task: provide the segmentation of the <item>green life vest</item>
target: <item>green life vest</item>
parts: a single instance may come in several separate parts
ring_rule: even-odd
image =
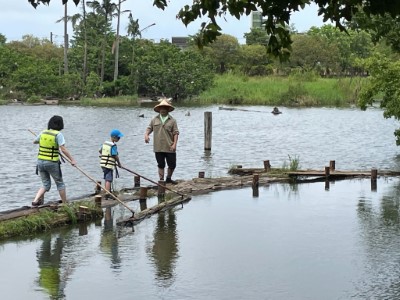
[[[39,143],[39,147],[38,158],[42,160],[54,161],[58,161],[59,159],[59,146],[57,142],[56,137],[59,132],[60,131],[54,130],[46,130],[41,133]]]
[[[116,165],[116,161],[114,157],[112,156],[111,155],[111,149],[114,144],[115,143],[107,141],[103,143],[100,159],[100,164],[101,166],[109,169],[113,169]]]

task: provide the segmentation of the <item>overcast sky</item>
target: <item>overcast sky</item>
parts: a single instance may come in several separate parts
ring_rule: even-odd
[[[62,0],[52,0],[49,6],[42,5],[38,6],[36,10],[28,3],[28,0],[0,0],[1,5],[0,18],[0,33],[6,36],[7,41],[20,40],[23,35],[30,34],[36,37],[43,38],[50,38],[50,32],[53,32],[53,41],[62,45],[63,39],[63,24],[55,22],[64,16],[64,8],[62,4]],[[131,10],[134,19],[139,19],[139,24],[142,29],[155,22],[157,24],[145,30],[141,33],[143,38],[156,40],[165,39],[170,40],[172,36],[186,36],[195,34],[200,29],[200,21],[190,25],[186,28],[176,17],[179,10],[186,4],[191,4],[193,0],[178,0],[170,1],[167,9],[163,11],[152,5],[153,0],[126,0],[122,5],[121,10]],[[323,25],[322,18],[317,15],[317,10],[316,6],[307,6],[304,11],[296,13],[292,16],[291,21],[299,32],[307,31],[312,26],[317,26],[319,27]],[[251,17],[244,17],[239,20],[230,16],[225,20],[220,20],[219,24],[222,29],[223,33],[233,35],[238,39],[240,43],[246,43],[243,34],[250,31],[251,21]],[[128,14],[121,16],[121,22],[120,31],[121,35],[126,35],[126,28],[128,21]],[[68,5],[68,15],[73,15],[81,11],[69,0]],[[70,26],[68,32],[72,38],[72,29]]]

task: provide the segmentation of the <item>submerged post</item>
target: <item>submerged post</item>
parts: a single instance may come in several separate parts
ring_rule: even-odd
[[[141,212],[142,211],[146,209],[147,209],[147,187],[141,187],[140,190],[139,199]]]
[[[259,195],[259,176],[258,174],[254,174],[253,177],[252,187],[253,191],[253,197],[258,197]]]
[[[378,170],[374,168],[375,169],[371,169],[371,180],[377,180]]]
[[[327,167],[326,165],[325,170],[325,176],[328,177],[330,176],[330,167]]]
[[[204,140],[205,138],[204,150],[211,150],[212,132],[212,112],[204,112]]]
[[[102,182],[101,181],[97,181],[97,183],[95,187],[95,195],[100,194],[101,190],[101,186]]]
[[[94,197],[96,207],[101,207],[102,203],[102,196],[100,195],[96,195],[95,198]]]
[[[268,160],[264,160],[263,165],[264,163],[264,168],[266,172],[269,172],[271,168],[270,161]]]
[[[375,169],[371,169],[371,191],[377,191],[377,180],[378,170],[374,168]]]
[[[140,176],[134,176],[134,187],[140,187]]]
[[[330,171],[335,171],[335,160],[331,160],[330,163]]]

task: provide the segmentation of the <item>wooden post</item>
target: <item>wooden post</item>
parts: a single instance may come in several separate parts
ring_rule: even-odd
[[[142,211],[146,209],[147,209],[147,187],[140,187],[140,193],[139,198],[141,212]]]
[[[88,207],[84,206],[79,206],[78,217],[79,220],[82,221],[86,220],[86,218],[88,211]]]
[[[325,167],[325,176],[328,177],[330,176],[330,167]]]
[[[97,183],[95,187],[95,195],[100,194],[101,190],[101,186],[102,182],[101,181],[97,181]]]
[[[198,174],[198,178],[204,178],[205,176],[205,172],[204,171],[200,171]]]
[[[259,176],[258,174],[254,174],[253,177],[252,187],[253,191],[253,197],[258,197],[259,195]]]
[[[335,171],[335,160],[331,160],[330,163],[329,168],[330,166],[330,170],[331,172]]]
[[[269,172],[271,168],[270,161],[268,160],[264,160],[263,164],[264,162],[264,168],[266,172]]]
[[[146,209],[147,209],[147,202],[145,198],[144,200],[142,199],[139,200],[140,204],[140,210],[142,211]]]
[[[161,196],[163,197],[165,194],[165,181],[161,180],[157,182],[159,183],[158,187],[158,194],[159,198]]]
[[[134,176],[134,187],[140,187],[140,176]]]
[[[94,197],[96,207],[101,207],[102,203],[102,196],[100,195],[96,195],[95,198]]]
[[[371,169],[371,191],[377,191],[377,177],[378,173],[377,169]]]
[[[142,200],[146,200],[147,198],[147,187],[142,187],[140,188],[140,192],[139,199]]]
[[[205,138],[204,150],[211,150],[212,142],[212,112],[204,112],[204,140]]]
[[[378,170],[376,169],[371,169],[371,180],[377,180]]]

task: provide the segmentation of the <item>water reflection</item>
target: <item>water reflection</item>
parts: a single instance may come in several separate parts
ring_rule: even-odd
[[[170,286],[174,280],[175,264],[178,257],[178,239],[176,229],[176,216],[174,211],[172,209],[158,213],[156,227],[154,233],[153,245],[148,250],[149,254],[156,269],[156,280],[163,286]]]
[[[61,260],[64,244],[64,240],[65,236],[61,234],[53,238],[51,234],[49,234],[44,237],[42,244],[40,248],[37,252],[37,257],[39,265],[39,284],[49,295],[51,299],[64,299],[65,297],[64,289],[66,284],[66,277],[61,277],[60,271],[61,265]]]
[[[400,201],[399,197],[400,193],[400,183],[398,180],[395,184],[391,185],[390,190],[382,195],[379,203],[375,203],[368,197],[364,195],[359,198],[357,209],[361,230],[360,232],[365,251],[359,254],[365,256],[364,270],[365,274],[364,279],[357,286],[358,292],[353,296],[365,299],[377,298],[382,299],[399,299],[400,295],[400,287],[398,279],[400,276],[400,272],[398,265],[400,262],[400,254],[398,250],[400,242],[400,226],[399,217]],[[376,192],[376,190],[371,188],[372,192]]]
[[[101,235],[100,248],[101,252],[105,254],[110,257],[111,261],[111,269],[119,269],[121,266],[121,260],[118,249],[118,234],[114,227],[114,220],[112,210],[110,207],[107,207],[105,211],[104,220],[104,227],[103,231]]]

